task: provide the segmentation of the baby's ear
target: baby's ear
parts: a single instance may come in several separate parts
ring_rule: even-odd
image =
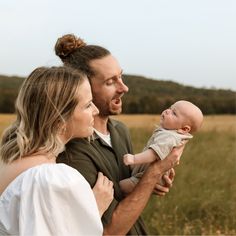
[[[190,132],[191,131],[191,127],[189,125],[185,125],[185,126],[177,130],[178,133],[185,134]]]

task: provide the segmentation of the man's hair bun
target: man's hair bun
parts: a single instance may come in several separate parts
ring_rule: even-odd
[[[57,40],[55,47],[55,51],[56,55],[60,57],[62,59],[66,58],[68,56],[76,50],[77,49],[86,46],[86,44],[81,38],[77,38],[75,35],[71,34],[67,34]]]

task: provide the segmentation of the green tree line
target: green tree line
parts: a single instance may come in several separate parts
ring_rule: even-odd
[[[185,86],[171,81],[166,81],[150,79],[144,77],[131,75],[124,75],[123,79],[129,88],[129,92],[123,97],[123,113],[130,114],[160,114],[162,110],[168,107],[176,101],[182,99],[190,101],[200,107],[204,114],[236,114],[236,92],[231,90],[215,89],[197,88],[189,86]],[[24,79],[23,77],[19,77],[13,76],[14,77],[0,75],[0,113],[13,113],[15,100],[20,86]]]
[[[167,108],[177,100],[187,100],[192,102],[201,108],[204,114],[236,114],[236,92],[231,90],[215,89],[197,88],[189,86],[185,86],[171,81],[154,80],[139,76],[125,75],[124,77],[124,81],[129,88],[129,92],[125,96],[123,100],[124,110],[123,108],[123,113],[132,114],[136,113],[137,114],[147,113],[148,114],[160,114],[163,110]]]
[[[15,76],[10,77],[1,75],[0,78],[0,113],[12,113],[14,112],[14,108],[15,100],[17,96],[19,88],[22,83],[24,78]]]

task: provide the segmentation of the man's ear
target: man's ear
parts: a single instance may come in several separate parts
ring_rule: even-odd
[[[185,126],[177,130],[178,133],[185,134],[190,132],[191,131],[191,127],[189,125],[185,125]]]

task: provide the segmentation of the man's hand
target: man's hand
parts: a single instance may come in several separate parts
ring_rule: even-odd
[[[158,179],[158,180],[154,189],[153,193],[159,196],[165,196],[169,191],[172,186],[174,180],[175,172],[173,168],[171,168],[167,173],[162,176],[162,179]]]

